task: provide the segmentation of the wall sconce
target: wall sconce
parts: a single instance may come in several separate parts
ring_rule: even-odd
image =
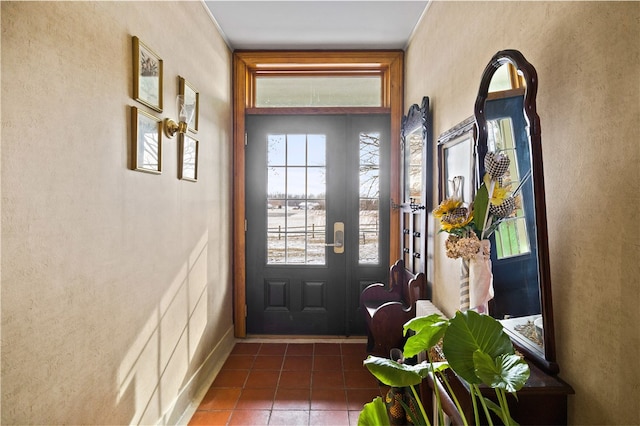
[[[178,95],[176,98],[176,108],[179,112],[178,122],[177,122],[167,117],[164,121],[164,126],[165,134],[170,138],[174,136],[177,132],[182,133],[186,133],[190,123],[194,115],[196,105],[194,99],[193,103],[185,103],[185,95]]]

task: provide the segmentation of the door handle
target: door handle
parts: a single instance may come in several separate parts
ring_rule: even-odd
[[[344,222],[334,222],[334,242],[332,243],[324,244],[328,247],[333,247],[334,253],[339,254],[344,253]]]

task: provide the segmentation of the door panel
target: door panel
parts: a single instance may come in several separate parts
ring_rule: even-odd
[[[388,263],[388,208],[380,209],[379,197],[388,196],[388,173],[383,171],[389,168],[381,159],[388,148],[388,115],[370,117],[360,116],[269,116],[247,116],[246,183],[247,229],[246,233],[247,283],[247,332],[257,334],[313,334],[344,335],[364,333],[362,315],[357,310],[360,288],[366,282],[384,280]],[[343,248],[333,247],[335,223],[344,224]],[[375,141],[368,140],[363,135],[378,135]],[[361,189],[363,181],[367,184],[367,191]],[[377,156],[369,152],[377,149]]]

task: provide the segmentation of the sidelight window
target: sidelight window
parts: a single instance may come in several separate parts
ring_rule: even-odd
[[[380,132],[359,133],[359,154],[359,230],[359,264],[379,264],[379,248],[380,186]]]

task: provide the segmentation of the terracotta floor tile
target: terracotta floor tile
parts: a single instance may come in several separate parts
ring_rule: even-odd
[[[345,385],[343,377],[343,372],[339,370],[340,371],[314,371],[312,377],[312,388],[315,389],[325,388],[336,389],[336,388],[343,389]]]
[[[235,407],[241,392],[241,388],[210,388],[200,404],[197,410],[223,410],[234,409]]]
[[[258,355],[284,355],[286,351],[287,347],[287,343],[263,343],[259,351],[258,350]]]
[[[367,355],[363,343],[237,343],[191,420],[189,425],[289,425],[304,426],[309,424],[338,426],[351,424],[356,425],[362,406],[385,392],[375,378],[362,364]]]
[[[236,406],[236,409],[267,410],[272,409],[275,393],[275,389],[261,388],[256,389],[244,389],[241,394]]]
[[[382,396],[379,388],[372,388],[370,389],[346,389],[347,401],[349,410],[357,410],[358,412],[362,409],[365,404],[371,402],[375,397]]]
[[[351,388],[372,388],[377,386],[378,380],[367,370],[345,370],[344,373],[345,387],[350,389]]]
[[[281,355],[267,355],[263,356],[258,356],[256,357],[252,368],[255,370],[277,370],[279,371],[282,367],[284,357]]]
[[[310,410],[310,391],[307,389],[283,389],[279,388],[276,392],[273,408],[273,410]]]
[[[312,389],[311,394],[311,410],[347,410],[347,406],[346,395],[344,389],[338,388],[333,389]]]
[[[337,426],[344,425],[349,426],[349,421],[348,412],[340,410],[322,411],[313,411],[313,409],[310,413],[309,425],[322,425]]]
[[[271,414],[269,425],[276,425],[307,426],[309,423],[309,411],[301,410],[290,410],[286,411],[278,410],[274,410]]]
[[[311,371],[282,371],[280,374],[280,378],[278,384],[278,389],[309,389],[311,385]]]
[[[338,356],[314,356],[313,369],[314,370],[329,371],[333,371],[342,370],[342,357]]]
[[[261,343],[245,343],[239,342],[241,343],[236,343],[231,353],[231,354],[236,355],[244,354],[245,355],[253,355],[257,354],[261,346]]]
[[[355,411],[350,410],[349,412],[348,410],[349,421],[349,425],[352,426],[357,426],[359,417],[361,410]]]
[[[314,347],[313,343],[289,343],[286,352],[286,356],[310,356],[314,355]]]
[[[338,343],[314,343],[314,355],[322,355],[341,356],[341,345]]]
[[[255,355],[230,355],[225,362],[222,368],[226,370],[231,369],[251,369],[254,362]]]
[[[342,365],[344,370],[359,370],[366,369],[363,364],[363,362],[367,357],[362,357],[358,355],[348,355],[342,357]]]
[[[267,410],[234,410],[232,414],[228,424],[231,426],[238,426],[242,425],[251,426],[257,426],[268,425],[269,420],[271,411]]]
[[[355,355],[362,356],[363,360],[367,355],[366,348],[366,344],[362,343],[342,343],[341,345],[342,355]]]
[[[245,384],[245,388],[270,388],[274,389],[277,387],[280,374],[280,371],[266,370],[251,370],[249,374]]]
[[[283,364],[283,370],[292,371],[310,371],[312,367],[312,356],[294,356],[292,357],[286,357]]]
[[[218,374],[211,387],[221,388],[219,387],[230,387],[239,388],[243,387],[249,372],[249,370],[221,370]]]
[[[209,425],[209,426],[226,425],[230,416],[231,416],[232,411],[228,410],[222,411],[197,411],[191,419],[189,423],[190,426]]]

